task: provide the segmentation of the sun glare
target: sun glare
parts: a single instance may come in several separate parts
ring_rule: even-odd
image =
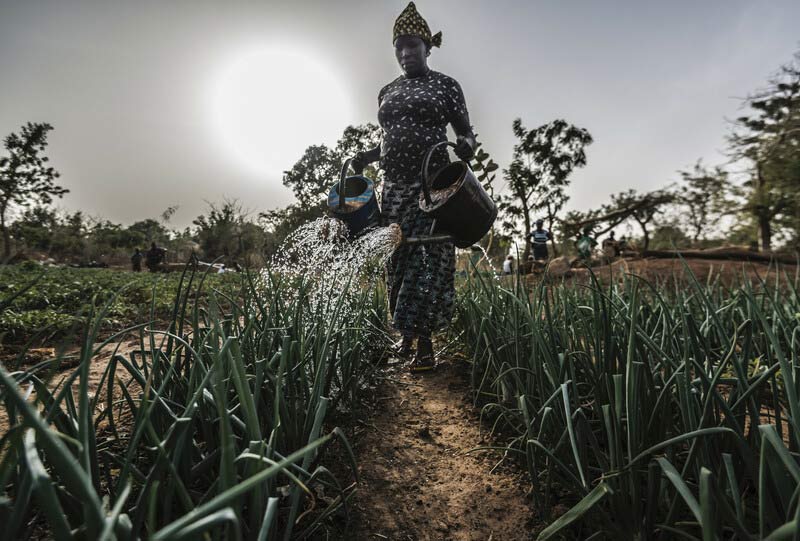
[[[323,143],[332,144],[340,137],[345,127],[353,121],[351,100],[341,77],[322,61],[308,53],[271,47],[248,51],[235,56],[223,67],[215,78],[211,97],[212,105],[213,128],[230,158],[253,174],[261,176],[278,176],[293,165],[309,145]]]

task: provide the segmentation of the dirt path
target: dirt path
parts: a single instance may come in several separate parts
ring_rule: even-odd
[[[436,371],[422,376],[413,376],[398,367],[387,369],[385,382],[379,387],[377,408],[364,423],[365,430],[359,436],[356,447],[362,477],[351,514],[353,519],[343,540],[452,540],[456,541],[525,540],[534,538],[535,525],[526,492],[530,482],[514,468],[499,468],[491,472],[499,456],[484,452],[464,454],[482,443],[478,415],[468,401],[468,387],[463,376],[464,368],[448,362],[440,365]]]

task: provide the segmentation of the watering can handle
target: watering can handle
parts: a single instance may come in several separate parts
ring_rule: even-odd
[[[337,190],[339,198],[338,205],[338,209],[343,209],[345,205],[345,182],[347,175],[348,170],[350,167],[353,158],[347,158],[343,164]]]
[[[442,142],[435,143],[427,152],[423,161],[422,170],[422,187],[425,201],[428,206],[432,205],[432,201],[430,197],[429,179],[428,168],[431,155],[436,148],[442,145],[447,145],[456,148],[457,144],[447,141],[440,141]]]

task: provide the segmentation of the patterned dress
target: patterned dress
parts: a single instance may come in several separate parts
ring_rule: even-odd
[[[431,69],[424,75],[413,78],[399,77],[384,87],[379,94],[378,120],[383,131],[380,166],[385,171],[380,210],[386,223],[399,223],[404,236],[429,235],[433,219],[418,208],[418,201],[422,182],[421,168],[425,154],[433,144],[447,140],[447,125],[455,118],[467,112],[462,89],[454,79]],[[454,297],[455,248],[452,243],[426,245],[404,246],[397,250],[387,265],[387,283],[394,328],[404,333],[426,336],[449,325],[453,313]],[[434,171],[450,162],[445,146],[436,149],[431,159],[430,170]]]

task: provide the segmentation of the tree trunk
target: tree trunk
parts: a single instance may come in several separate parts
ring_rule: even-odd
[[[764,193],[766,189],[766,180],[762,172],[761,162],[756,162],[756,183],[757,197],[756,216],[758,224],[762,247],[763,252],[771,250],[771,219],[769,209],[764,203]]]
[[[531,226],[530,221],[529,210],[526,204],[522,203],[525,227],[524,248],[523,261],[527,261],[527,259],[530,254],[530,244],[529,239],[531,231]]]
[[[5,217],[6,208],[2,208],[0,211],[0,229],[2,230],[3,244],[3,259],[2,263],[6,263],[10,260],[11,254],[10,234],[6,226]]]
[[[762,248],[762,251],[770,251],[771,247],[771,222],[768,215],[764,212],[758,214],[758,225]]]
[[[556,219],[551,214],[548,218],[548,225],[551,236],[550,240],[553,252],[553,258],[558,257],[558,252],[555,241],[555,236],[552,234],[553,230],[554,220]]]
[[[647,251],[649,246],[649,233],[647,229],[647,223],[640,220],[636,219],[640,226],[642,230],[643,234],[643,245],[642,252]]]

